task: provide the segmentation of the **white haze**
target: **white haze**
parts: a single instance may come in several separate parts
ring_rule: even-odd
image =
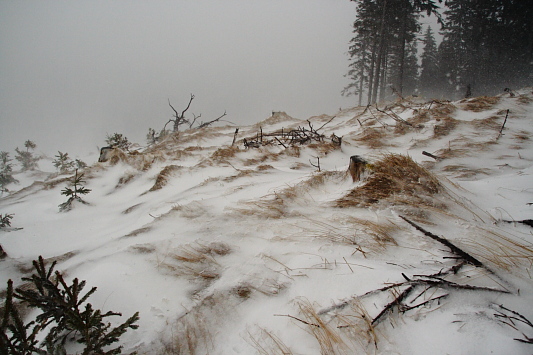
[[[250,124],[268,117],[272,110],[285,111],[292,116],[304,119],[320,113],[334,113],[341,107],[354,106],[354,98],[344,98],[339,94],[348,81],[343,77],[348,67],[347,49],[355,13],[355,3],[345,0],[255,0],[103,1],[0,1],[0,150],[11,152],[29,138],[39,145],[37,151],[52,155],[59,150],[83,155],[103,145],[106,133],[123,132],[131,141],[143,143],[149,126],[160,130],[172,114],[167,99],[179,110],[185,107],[192,92],[196,97],[188,113],[202,114],[204,120],[214,119],[227,110],[227,119],[237,124]]]

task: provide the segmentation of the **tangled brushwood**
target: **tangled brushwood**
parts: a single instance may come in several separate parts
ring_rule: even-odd
[[[111,324],[104,322],[104,318],[112,316],[121,316],[120,313],[109,311],[104,313],[100,310],[94,309],[91,304],[85,301],[96,291],[96,286],[82,296],[82,291],[86,285],[86,281],[80,281],[76,278],[72,281],[72,285],[68,285],[59,271],[54,272],[55,262],[47,270],[44,259],[40,256],[38,261],[33,262],[35,272],[31,277],[21,279],[30,283],[31,287],[13,289],[13,281],[9,280],[5,304],[0,313],[0,348],[3,353],[20,355],[41,354],[67,354],[67,347],[71,347],[76,343],[83,345],[82,355],[98,354],[105,355],[121,354],[122,347],[108,348],[114,343],[129,329],[135,329],[139,326],[135,324],[139,319],[138,311],[118,327],[111,328]],[[41,313],[31,322],[24,324],[19,308],[14,299],[21,300],[23,305],[40,309]],[[43,341],[38,340],[44,338],[39,334],[44,331],[48,332]]]

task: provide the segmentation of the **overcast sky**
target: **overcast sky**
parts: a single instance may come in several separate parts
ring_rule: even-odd
[[[52,155],[59,150],[82,155],[104,145],[105,133],[123,132],[131,141],[142,143],[149,127],[160,129],[173,113],[166,102],[169,98],[177,110],[184,109],[192,92],[196,97],[189,111],[209,121],[227,111],[227,119],[238,124],[251,124],[268,117],[272,110],[285,111],[291,116],[303,119],[324,113],[333,114],[341,107],[353,106],[354,98],[344,98],[339,94],[348,81],[343,77],[348,67],[347,49],[355,13],[355,3],[345,0],[234,0],[112,1],[0,0],[0,150],[12,152],[27,139],[33,140],[42,152]]]

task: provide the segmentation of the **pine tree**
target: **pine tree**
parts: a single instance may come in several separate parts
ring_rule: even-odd
[[[402,96],[405,88],[407,94],[413,93],[416,89],[418,70],[417,62],[414,58],[416,35],[420,28],[418,17],[421,12],[436,13],[438,7],[433,0],[351,0],[357,2],[357,18],[354,24],[354,37],[351,42],[350,55],[352,60],[348,76],[354,81],[344,89],[344,93],[358,93],[361,101],[362,88],[367,88],[368,103],[371,104],[387,96],[386,89],[391,87]]]
[[[36,144],[30,140],[27,140],[24,144],[26,151],[22,151],[17,147],[15,150],[17,154],[15,157],[22,165],[22,171],[33,170],[37,169],[37,163],[40,158],[34,156],[32,151],[36,148]]]
[[[107,145],[114,148],[119,148],[123,150],[129,150],[131,144],[128,139],[128,138],[119,133],[115,133],[112,135],[107,135],[105,140]]]
[[[4,151],[0,152],[0,192],[7,191],[6,185],[19,182],[12,175],[12,165],[10,162],[13,160],[9,158],[9,153]]]
[[[61,273],[57,271],[53,272],[56,262],[47,268],[41,255],[38,260],[33,261],[35,273],[21,280],[31,283],[33,287],[25,290],[19,289],[13,290],[13,281],[8,281],[7,295],[0,325],[0,348],[3,353],[18,355],[43,354],[66,354],[65,343],[74,341],[85,346],[81,355],[115,355],[121,353],[121,346],[109,349],[103,349],[117,342],[122,335],[129,329],[137,329],[139,317],[137,312],[117,327],[111,328],[111,324],[104,320],[109,317],[122,315],[111,311],[104,313],[100,310],[94,308],[87,300],[96,291],[96,287],[91,288],[87,293],[82,294],[86,281],[73,280],[71,285],[67,284]],[[35,320],[25,325],[13,300],[18,299],[27,303],[30,307],[39,309],[41,313],[36,316]],[[38,339],[43,339],[37,334],[48,329],[48,334],[44,337],[44,341],[40,343]]]
[[[444,52],[441,58],[442,74],[450,78],[454,87],[455,98],[463,96],[469,84],[473,95],[491,95],[500,92],[506,87],[530,85],[533,77],[533,8],[527,1],[507,0],[449,0],[445,3],[449,8],[445,11],[446,19],[443,29],[444,38],[442,45]]]
[[[74,168],[75,163],[68,157],[68,153],[63,153],[59,151],[58,150],[58,155],[54,156],[57,158],[53,161],[53,165],[58,169],[61,174],[68,173]]]
[[[421,95],[427,98],[435,98],[441,95],[439,88],[443,79],[439,75],[439,70],[437,46],[431,26],[428,26],[423,41],[423,52],[421,56],[421,72],[419,82],[419,88]]]
[[[84,204],[88,204],[79,196],[88,194],[91,190],[84,187],[81,185],[86,182],[83,179],[83,173],[78,175],[78,169],[75,170],[75,175],[72,182],[72,188],[67,186],[61,192],[62,195],[69,197],[67,201],[59,205],[60,212],[65,212],[71,210],[73,206],[71,205],[75,200]]]

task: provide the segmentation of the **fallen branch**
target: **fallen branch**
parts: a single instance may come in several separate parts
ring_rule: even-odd
[[[426,156],[430,157],[438,161],[442,160],[442,158],[436,156],[428,152],[424,151],[421,153]]]
[[[377,323],[382,317],[390,311],[391,311],[393,307],[397,305],[399,306],[403,300],[404,299],[416,288],[412,285],[398,295],[393,301],[386,305],[382,311],[372,320],[371,324],[373,325]]]
[[[400,219],[401,218],[416,229],[421,232],[425,235],[435,240],[448,247],[451,251],[462,259],[466,262],[478,267],[484,267],[488,270],[481,262],[472,256],[450,242],[446,239],[438,236],[426,230],[420,226],[404,217],[400,215]]]

